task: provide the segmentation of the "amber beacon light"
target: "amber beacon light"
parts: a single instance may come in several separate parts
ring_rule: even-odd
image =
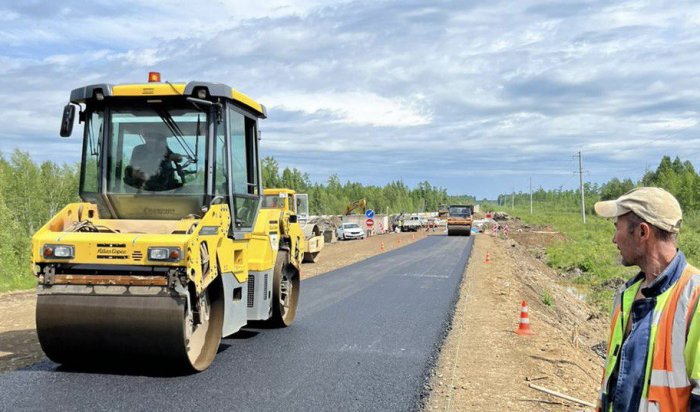
[[[161,81],[161,77],[160,72],[149,72],[148,81],[149,82],[159,82]]]

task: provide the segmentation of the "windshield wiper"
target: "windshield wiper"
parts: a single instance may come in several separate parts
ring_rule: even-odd
[[[193,163],[197,163],[197,154],[192,150],[184,139],[184,135],[178,124],[174,120],[168,111],[164,110],[158,110],[157,112],[161,119],[171,132],[177,141],[183,149],[187,152],[186,155],[191,159]]]

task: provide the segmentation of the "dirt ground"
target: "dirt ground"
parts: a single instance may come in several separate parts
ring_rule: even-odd
[[[0,373],[16,369],[33,364],[44,357],[36,335],[35,313],[36,293],[32,290],[23,292],[0,294],[0,361]],[[426,232],[411,233],[389,234],[370,237],[363,240],[343,241],[326,245],[320,255],[317,263],[302,264],[302,280],[346,266],[383,252],[382,243],[385,252],[401,247],[426,237]]]
[[[576,292],[558,284],[556,273],[535,256],[542,258],[545,244],[561,239],[562,235],[545,229],[511,232],[519,241],[483,234],[477,236],[461,288],[461,296],[456,308],[451,330],[442,348],[437,366],[426,390],[428,394],[424,404],[424,410],[461,411],[506,411],[590,410],[594,408],[546,394],[528,386],[532,384],[594,404],[603,369],[603,359],[592,347],[604,344],[607,317],[591,310]],[[514,333],[519,324],[522,300],[527,302],[531,327],[535,334],[531,336],[520,336]]]

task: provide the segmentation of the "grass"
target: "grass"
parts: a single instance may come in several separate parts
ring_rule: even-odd
[[[625,268],[620,263],[618,250],[612,242],[614,228],[611,220],[588,215],[584,226],[580,212],[554,212],[550,210],[538,210],[544,207],[539,204],[532,216],[528,209],[503,209],[508,213],[518,217],[526,223],[551,226],[555,230],[564,234],[566,240],[547,247],[547,262],[550,267],[570,274],[569,282],[586,295],[588,302],[601,310],[609,310],[612,304],[612,297],[617,287],[640,270],[635,267]],[[685,217],[679,240],[679,248],[683,251],[690,262],[696,266],[700,265],[700,213],[688,213]]]
[[[541,299],[543,304],[549,307],[553,306],[554,302],[553,303],[553,298],[548,291],[545,290],[542,294],[542,298]]]
[[[19,275],[0,276],[0,293],[18,290],[24,290],[31,289],[36,286],[37,280],[34,276],[28,273],[22,272]]]

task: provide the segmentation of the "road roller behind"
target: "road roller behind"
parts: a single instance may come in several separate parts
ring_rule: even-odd
[[[473,213],[474,208],[473,205],[451,205],[448,207],[447,222],[447,230],[448,236],[470,236],[472,227]]]
[[[280,220],[285,224],[290,225],[290,232],[295,233],[298,229],[303,232],[304,245],[303,246],[304,252],[302,261],[305,263],[314,263],[318,262],[320,253],[325,245],[324,236],[319,225],[315,222],[310,220],[308,194],[302,194],[298,193],[294,190],[286,188],[265,188],[263,194],[262,208],[268,208],[277,209],[281,214]],[[288,223],[290,219],[294,220],[294,223]]]
[[[212,365],[222,338],[235,333],[252,321],[260,321],[272,327],[287,327],[294,321],[300,292],[300,269],[305,250],[302,231],[290,229],[297,217],[290,215],[284,222],[278,210],[262,208],[262,190],[258,149],[258,122],[266,117],[266,107],[226,84],[203,82],[161,82],[159,73],[149,73],[148,82],[128,84],[93,84],[73,90],[62,117],[61,136],[70,137],[76,117],[83,126],[79,192],[81,202],[67,205],[39,230],[32,239],[33,270],[38,279],[36,318],[37,332],[42,349],[53,362],[70,365],[115,364],[163,365],[184,372],[199,372]]]

